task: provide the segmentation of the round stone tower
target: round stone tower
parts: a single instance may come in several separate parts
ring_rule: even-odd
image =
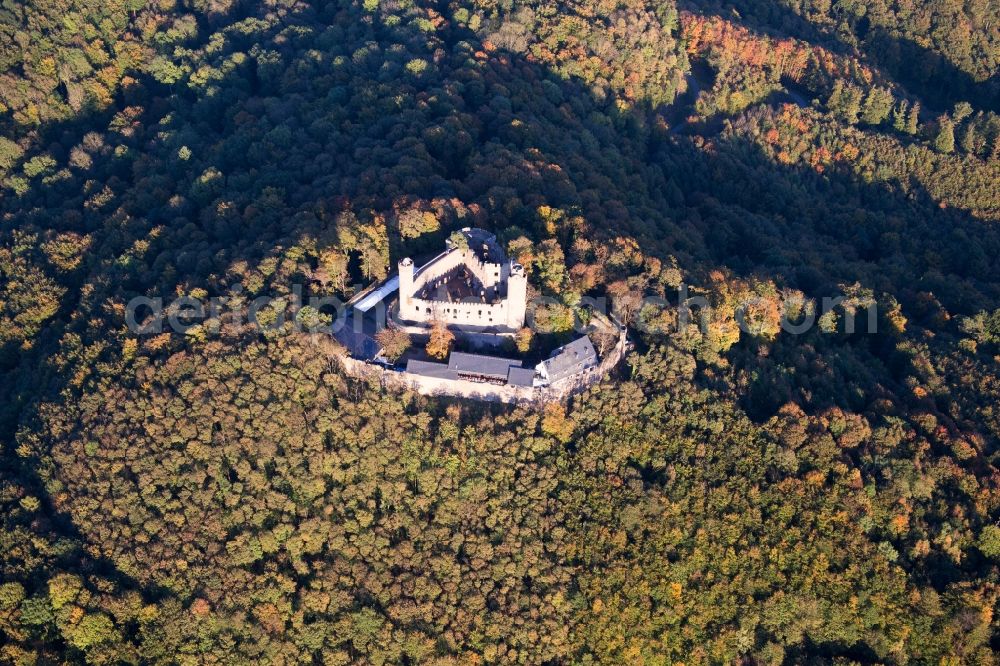
[[[507,285],[508,313],[507,327],[516,330],[522,328],[524,324],[526,313],[527,277],[523,266],[512,261]]]
[[[414,275],[415,271],[414,264],[411,258],[407,257],[399,261],[398,265],[399,287],[398,291],[399,297],[399,313],[401,318],[405,320],[411,320],[415,319],[414,307],[412,302],[413,292]]]

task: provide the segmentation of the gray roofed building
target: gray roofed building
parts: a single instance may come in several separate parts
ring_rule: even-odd
[[[449,359],[448,367],[458,373],[463,374],[478,375],[506,379],[511,367],[522,367],[521,361],[499,357],[458,352],[451,352]]]
[[[516,367],[512,366],[509,370],[507,380],[507,384],[514,386],[532,387],[534,384],[534,380],[536,372],[533,368]]]
[[[549,358],[536,366],[536,369],[544,381],[551,383],[565,378],[597,365],[598,361],[597,353],[588,336],[584,336],[555,350]]]
[[[345,347],[352,357],[362,360],[372,360],[380,353],[380,347],[371,334],[364,327],[360,319],[356,320],[353,316],[349,316],[345,323],[333,333],[335,339]]]
[[[414,360],[408,360],[406,367],[406,372],[423,376],[436,378],[453,380],[458,379],[457,373],[449,368],[447,364],[442,363]]]
[[[452,380],[463,380],[528,387],[533,386],[535,371],[530,368],[523,368],[520,360],[458,352],[451,352],[448,363],[413,360],[407,361],[406,372],[427,377]]]

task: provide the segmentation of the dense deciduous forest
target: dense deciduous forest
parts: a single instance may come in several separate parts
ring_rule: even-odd
[[[0,4],[0,660],[6,663],[640,664],[998,663],[1000,581],[1000,226],[1000,18],[991,2],[574,1],[411,0],[218,2],[56,0]],[[292,290],[341,297],[388,275],[397,258],[434,251],[458,227],[490,228],[528,271],[544,334],[520,340],[524,350],[569,333],[586,297],[606,297],[632,329],[636,348],[616,374],[565,404],[515,407],[398,393],[344,375],[331,337],[278,328],[264,335],[228,314],[181,332],[138,335],[125,324],[126,304],[135,296],[218,298],[239,313],[258,295],[291,299]],[[697,325],[680,325],[678,287],[712,304]],[[819,320],[804,334],[781,330],[781,315]],[[877,311],[877,331],[847,325]]]

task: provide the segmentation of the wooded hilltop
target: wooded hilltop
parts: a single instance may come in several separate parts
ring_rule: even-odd
[[[433,1],[44,0],[0,3],[0,658],[10,664],[997,664],[1000,647],[1000,263],[1000,5],[983,0],[693,0]],[[273,318],[295,290],[344,298],[389,275],[398,258],[435,252],[453,230],[486,227],[528,272],[530,295],[549,297],[532,314],[543,330],[521,341],[528,353],[570,340],[585,297],[607,298],[637,343],[619,371],[565,404],[507,406],[389,391],[341,372],[333,338],[286,328],[265,333],[223,317],[179,333],[138,335],[125,324],[126,305],[136,296],[218,298],[238,312],[259,296],[275,297]],[[677,325],[680,287],[712,303],[704,327]],[[817,322],[801,335],[781,330],[781,317]],[[845,325],[873,307],[878,330]],[[839,304],[818,317],[825,296]]]

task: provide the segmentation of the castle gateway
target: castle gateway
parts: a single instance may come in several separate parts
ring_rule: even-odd
[[[513,332],[524,326],[527,294],[527,277],[522,266],[508,259],[492,234],[477,228],[464,228],[456,238],[448,241],[446,250],[418,269],[410,258],[404,258],[398,263],[399,319],[421,325],[437,321],[453,326],[500,332]]]

